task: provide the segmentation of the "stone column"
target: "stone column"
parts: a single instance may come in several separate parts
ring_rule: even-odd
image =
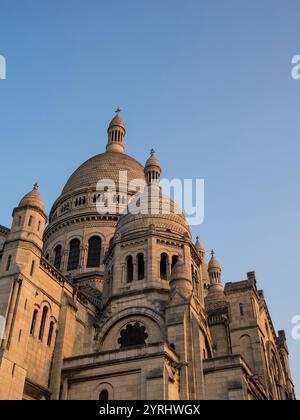
[[[168,258],[167,274],[167,278],[170,282],[171,277],[171,273],[172,269],[171,264],[172,266],[172,257],[170,261],[170,255]]]
[[[65,249],[63,252],[62,261],[61,266],[63,271],[67,271],[68,257],[69,253],[69,249]]]

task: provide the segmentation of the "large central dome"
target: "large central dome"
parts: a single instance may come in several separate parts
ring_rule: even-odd
[[[144,168],[137,160],[125,154],[111,151],[105,151],[107,152],[94,156],[81,165],[71,176],[67,182],[62,192],[62,196],[69,193],[84,188],[88,188],[92,187],[95,188],[99,180],[110,179],[114,181],[117,187],[119,183],[119,171],[127,171],[128,182],[134,179],[144,179]]]
[[[49,223],[44,233],[44,255],[53,265],[64,273],[79,281],[80,276],[84,276],[83,282],[97,282],[102,279],[104,267],[103,262],[106,251],[115,232],[116,223],[128,201],[136,191],[136,187],[129,184],[134,180],[145,180],[144,167],[135,159],[125,154],[125,138],[126,132],[125,125],[119,114],[119,108],[108,126],[106,151],[91,158],[78,167],[67,181],[60,195],[54,203],[49,216]],[[97,264],[91,262],[92,257],[89,252],[90,243],[97,243],[98,256]],[[97,205],[100,201],[105,208],[101,212]],[[98,182],[108,180],[98,188]]]

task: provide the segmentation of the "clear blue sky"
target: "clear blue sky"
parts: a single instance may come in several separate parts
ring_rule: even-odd
[[[87,0],[0,0],[0,53],[7,59],[7,80],[0,81],[1,197],[0,223],[9,226],[12,209],[37,180],[49,210],[71,172],[87,158],[104,150],[106,139],[106,127],[116,106],[121,106],[127,127],[127,152],[144,163],[151,146],[155,147],[166,177],[204,177],[206,184],[206,217],[203,225],[193,229],[194,235],[199,234],[207,250],[214,248],[223,267],[223,282],[244,279],[247,271],[256,270],[259,286],[265,290],[276,329],[284,328],[287,333],[295,382],[300,390],[300,342],[291,339],[291,318],[299,313],[300,277],[298,273],[300,236],[299,160],[300,82],[291,78],[291,57],[300,53],[300,35],[299,28],[300,2],[295,0],[201,0]]]

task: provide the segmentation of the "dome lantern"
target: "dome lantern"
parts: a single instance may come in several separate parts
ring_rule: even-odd
[[[160,181],[161,172],[161,168],[160,163],[155,156],[155,150],[152,148],[150,152],[150,156],[147,161],[145,165],[145,175],[146,181],[148,185],[159,185]]]
[[[124,122],[119,115],[121,111],[119,108],[117,108],[115,117],[112,119],[110,123],[107,131],[108,135],[108,142],[106,148],[107,152],[113,152],[124,153],[125,147],[125,143],[124,139],[126,134],[126,131]]]
[[[211,284],[221,284],[221,266],[219,262],[215,257],[215,253],[213,249],[211,252],[211,258],[208,265],[208,269],[209,275],[211,282]]]

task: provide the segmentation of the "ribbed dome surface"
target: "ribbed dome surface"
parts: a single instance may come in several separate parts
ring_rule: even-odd
[[[112,179],[118,186],[119,178],[119,171],[127,171],[128,182],[134,179],[144,179],[144,168],[137,160],[123,153],[109,152],[103,153],[93,157],[81,165],[71,176],[67,182],[62,192],[62,195],[86,187],[95,187],[99,180],[104,179]]]
[[[221,266],[219,262],[215,257],[213,254],[209,262],[208,266],[209,270],[221,270]]]

